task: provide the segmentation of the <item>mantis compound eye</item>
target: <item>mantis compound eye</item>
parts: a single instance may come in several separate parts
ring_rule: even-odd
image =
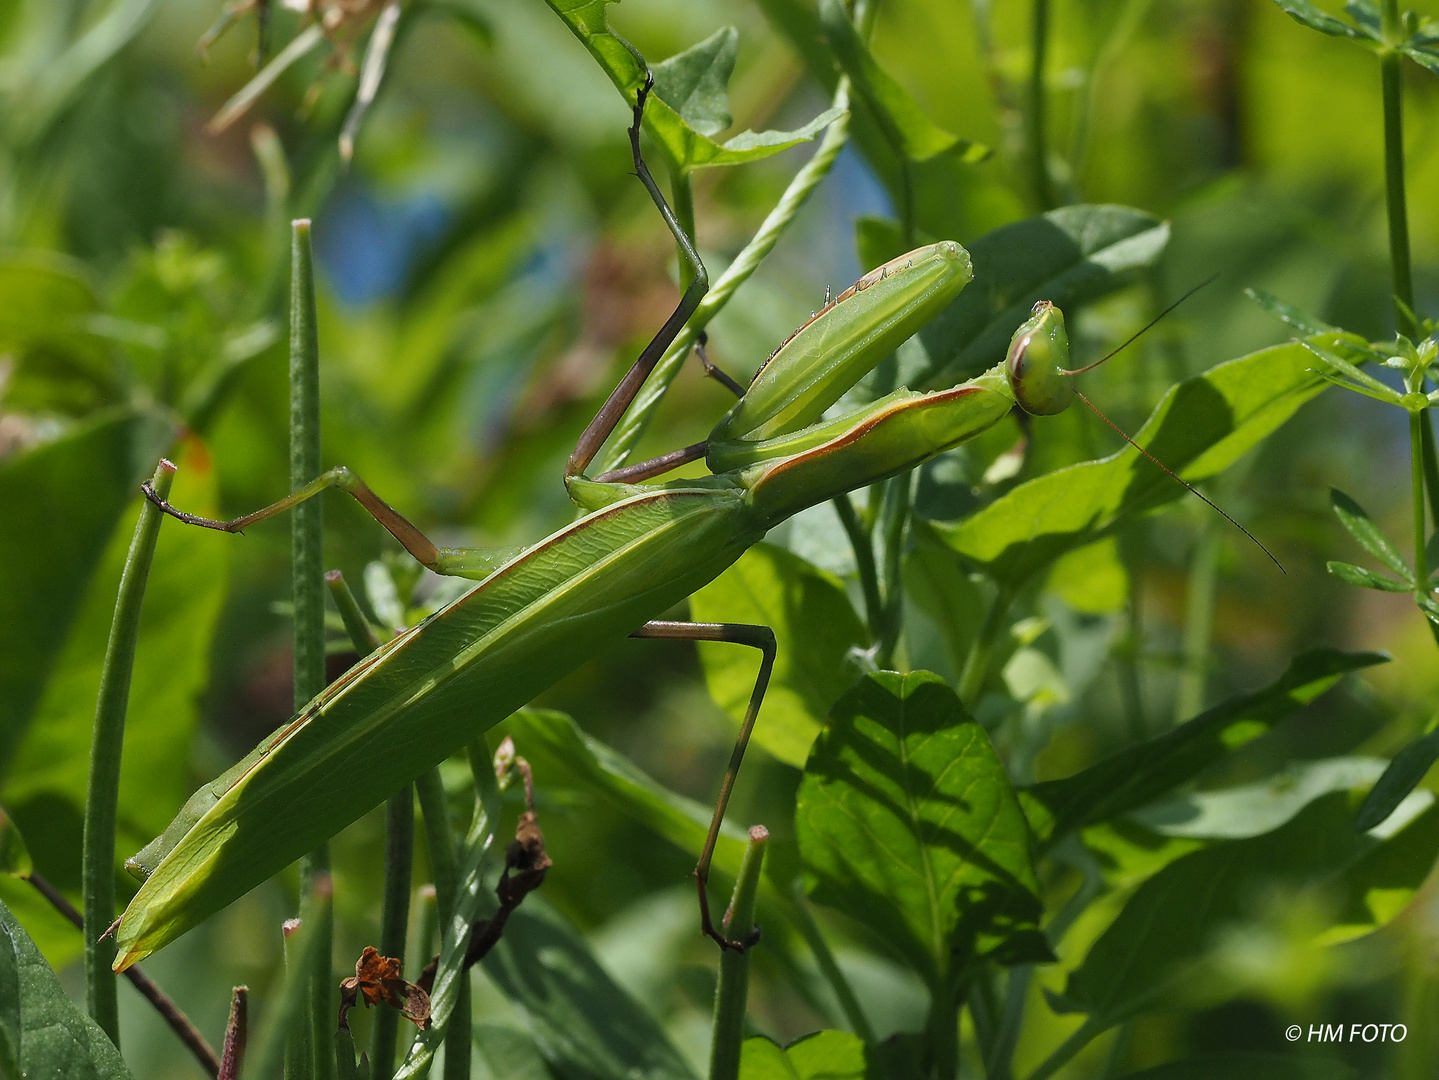
[[[1020,326],[1012,337],[1006,359],[1006,375],[1017,402],[1028,414],[1051,415],[1064,411],[1076,396],[1068,374],[1064,369],[1070,360],[1069,346],[1063,313],[1047,300],[1035,304],[1032,316]]]

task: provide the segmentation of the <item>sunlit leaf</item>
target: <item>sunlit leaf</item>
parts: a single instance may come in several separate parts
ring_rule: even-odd
[[[96,1023],[74,1006],[37,948],[4,903],[0,901],[0,1023],[8,1029],[15,1019],[15,1010],[7,1003],[18,999],[18,1059],[24,1063],[26,1077],[63,1077],[67,1080],[130,1080],[131,1075],[120,1055]],[[6,951],[13,957],[13,981],[18,990],[14,996],[4,993]]]
[[[1066,552],[1102,538],[1125,519],[1183,497],[1185,488],[1128,445],[1107,457],[1058,469],[1018,486],[965,521],[934,526],[953,548],[1005,585],[1016,587]],[[1176,474],[1192,483],[1222,472],[1281,425],[1326,385],[1310,371],[1310,353],[1299,343],[1269,348],[1222,364],[1171,387],[1133,438]]]
[[[933,988],[943,987],[977,958],[988,957],[1007,963],[1049,959],[1049,947],[1038,925],[1040,902],[1030,851],[1031,836],[1012,786],[987,737],[946,683],[931,673],[880,672],[865,677],[839,700],[811,755],[799,791],[795,825],[809,894],[817,901],[859,918],[901,955]]]
[[[1329,894],[1341,898],[1332,923],[1320,933],[1319,942],[1329,944],[1355,939],[1386,926],[1408,908],[1428,879],[1439,851],[1439,802],[1431,805],[1361,857],[1334,880],[1325,884]]]
[[[1413,590],[1412,584],[1383,576],[1356,565],[1332,559],[1325,564],[1329,573],[1347,584],[1380,591],[1393,592],[1408,592]]]
[[[721,145],[689,125],[667,101],[652,96],[647,103],[643,120],[644,129],[656,141],[673,169],[681,173],[699,167],[731,165],[758,160],[813,138],[842,113],[830,108],[800,128],[790,131],[741,132]],[[604,70],[629,105],[633,105],[645,78],[644,65],[628,43],[611,32],[605,7],[615,0],[546,0]]]
[[[1273,0],[1278,7],[1297,21],[1310,28],[1330,36],[1343,37],[1369,44],[1374,39],[1362,29],[1326,13],[1310,0]]]
[[[875,1075],[863,1041],[852,1033],[835,1031],[820,1031],[803,1037],[782,1049],[768,1038],[757,1036],[746,1039],[742,1048],[739,1075],[740,1080],[868,1080]]]
[[[772,627],[779,647],[773,673],[754,731],[753,740],[779,759],[802,768],[814,738],[834,702],[859,673],[849,660],[851,650],[867,643],[867,634],[840,581],[787,551],[767,544],[755,545],[718,578],[695,593],[690,600],[691,618],[704,622],[740,622]],[[699,654],[711,695],[739,723],[750,697],[759,664],[756,651],[731,644],[700,642]]]
[[[1334,685],[1346,673],[1387,661],[1387,655],[1376,653],[1348,653],[1320,648],[1297,656],[1279,679],[1261,690],[1226,701],[1162,735],[1126,748],[1072,777],[1037,784],[1021,791],[1021,801],[1037,838],[1047,846],[1085,825],[1109,819],[1146,805],[1188,780],[1224,755],[1253,740]]]
[[[1337,489],[1331,489],[1330,497],[1331,507],[1343,526],[1362,547],[1412,587],[1413,575],[1408,565],[1398,550],[1383,534],[1365,510],[1353,499]]]
[[[731,126],[727,86],[734,66],[739,32],[733,27],[725,27],[687,50],[653,66],[654,93],[671,107],[689,127],[705,136],[715,136]]]

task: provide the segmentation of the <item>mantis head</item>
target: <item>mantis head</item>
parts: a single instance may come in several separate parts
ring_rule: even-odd
[[[1065,411],[1075,398],[1076,392],[1071,380],[1074,373],[1065,369],[1071,355],[1063,313],[1049,301],[1042,300],[1035,304],[1031,316],[1013,334],[1005,360],[1005,374],[1010,388],[1018,405],[1031,415],[1052,415]]]

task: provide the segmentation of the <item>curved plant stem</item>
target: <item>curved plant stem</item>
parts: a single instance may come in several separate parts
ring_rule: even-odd
[[[902,576],[904,535],[909,521],[913,472],[906,472],[889,480],[887,484],[887,497],[884,502],[884,602],[876,659],[876,666],[884,670],[891,665],[903,625],[903,587]]]
[[[1414,570],[1416,591],[1421,597],[1428,594],[1427,582],[1429,569],[1427,565],[1426,536],[1425,479],[1423,440],[1422,431],[1426,420],[1422,410],[1409,413],[1411,452],[1411,478],[1414,550]]]
[[[1411,338],[1417,336],[1418,329],[1413,320],[1414,304],[1406,205],[1402,101],[1402,55],[1396,47],[1403,37],[1397,0],[1381,0],[1381,30],[1387,48],[1381,55],[1381,77],[1384,119],[1386,199],[1392,275],[1396,312],[1396,324],[1399,332]]]
[[[116,977],[111,967],[117,951],[112,937],[100,938],[115,919],[115,839],[123,736],[143,598],[163,514],[148,500],[142,500],[136,528],[122,575],[104,661],[97,703],[84,821],[82,868],[87,1008],[91,1016],[118,1048],[119,1036]],[[169,461],[161,460],[150,482],[162,499],[167,497],[176,469]]]
[[[320,473],[320,419],[318,342],[309,220],[292,221],[292,264],[289,360],[290,413],[290,491],[304,487]],[[310,499],[291,510],[291,548],[294,633],[294,705],[299,710],[325,688],[324,579],[322,568],[322,501]],[[330,1027],[335,1009],[332,966],[333,918],[327,906],[314,930],[320,939],[314,947],[309,999],[309,1038],[317,1080],[334,1080],[334,1065]],[[304,896],[329,870],[328,845],[323,845],[301,860],[301,891]]]
[[[958,695],[967,708],[973,708],[987,675],[995,643],[1004,625],[1004,619],[1014,595],[1006,588],[1000,587],[992,600],[984,621],[972,645],[960,678]]]
[[[692,245],[696,245],[695,232],[695,220],[693,186],[690,174],[671,169],[671,203],[675,216]],[[678,260],[680,279],[679,284],[682,292],[687,288],[693,279],[693,272],[683,251],[680,251]]]
[[[750,949],[725,949],[721,954],[713,1023],[710,1080],[738,1080],[747,1002]],[[725,933],[732,939],[746,940],[753,926],[755,904],[768,834],[764,826],[754,826],[751,830],[730,906],[724,922]]]
[[[697,338],[770,252],[818,183],[827,175],[848,139],[849,119],[847,112],[831,124],[814,155],[797,173],[748,244],[719,278],[715,280],[685,327],[663,355],[642,390],[611,435],[596,472],[609,471],[622,465],[642,436],[653,413],[688,356]],[[833,99],[835,107],[849,107],[849,80],[841,77]]]
[[[833,499],[833,504],[853,549],[860,583],[865,602],[867,622],[872,641],[879,639],[883,607],[879,586],[872,538],[870,532],[861,521],[848,492]]]
[[[1188,580],[1182,646],[1182,662],[1174,709],[1174,722],[1178,724],[1198,714],[1203,706],[1218,579],[1218,562],[1220,539],[1213,515],[1206,515],[1192,557]]]

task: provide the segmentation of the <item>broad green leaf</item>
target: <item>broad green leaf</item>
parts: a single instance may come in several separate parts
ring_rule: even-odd
[[[14,959],[14,981],[18,987],[19,1041],[18,1059],[24,1063],[25,1077],[63,1077],[67,1080],[130,1080],[131,1074],[117,1050],[95,1022],[75,1007],[33,942],[4,903],[0,901],[0,955],[9,950]],[[0,992],[0,1023],[10,1024],[15,1012],[7,1003],[8,995]],[[4,981],[4,957],[0,956],[0,981]]]
[[[802,768],[812,744],[833,703],[858,674],[848,661],[850,651],[867,643],[867,633],[839,580],[783,549],[761,543],[752,548],[718,578],[695,593],[690,600],[691,617],[697,621],[736,622],[766,625],[773,629],[779,647],[773,673],[754,731],[753,740],[783,762]],[[698,651],[711,695],[738,723],[743,717],[759,666],[756,651],[729,644],[700,642]]]
[[[1091,947],[1079,968],[1070,974],[1063,997],[1051,1000],[1056,1007],[1089,1014],[1088,1025],[1099,1030],[1154,1007],[1182,976],[1186,963],[1201,958],[1219,928],[1244,916],[1255,895],[1268,887],[1303,887],[1353,861],[1376,843],[1349,828],[1350,804],[1347,793],[1335,793],[1318,800],[1283,828],[1251,839],[1228,841],[1199,850],[1170,864],[1140,886],[1111,925]]]
[[[1325,564],[1329,573],[1347,584],[1379,591],[1394,592],[1410,592],[1413,588],[1412,584],[1380,575],[1357,565],[1331,559]]]
[[[1339,895],[1340,902],[1332,921],[1318,939],[1321,944],[1332,944],[1360,937],[1388,924],[1407,909],[1427,880],[1439,851],[1439,803],[1431,803],[1429,807],[1361,857],[1334,881],[1326,883],[1329,893]]]
[[[526,1016],[540,1052],[557,1076],[583,1077],[587,1080],[694,1080],[694,1073],[656,1020],[605,973],[578,932],[534,894],[507,921],[502,939],[482,963],[508,1000]]]
[[[189,792],[190,738],[196,724],[200,695],[208,684],[213,633],[225,595],[232,537],[168,522],[161,527],[142,611],[126,724],[117,823],[117,854],[122,860],[160,833]],[[79,848],[68,830],[82,812],[86,796],[97,695],[120,578],[142,498],[136,484],[120,527],[114,530],[70,626],[29,727],[11,758],[11,768],[0,787],[0,797],[26,834],[46,876],[62,887],[78,884]],[[192,437],[181,444],[173,497],[203,514],[216,510],[215,476],[205,449]]]
[[[95,288],[79,265],[51,252],[21,251],[0,258],[0,352],[14,363],[5,387],[6,411],[39,414],[84,415],[103,405],[118,402],[124,394],[109,349],[86,329],[100,310]]]
[[[673,108],[689,127],[705,136],[718,135],[731,125],[727,88],[734,65],[739,33],[734,27],[725,27],[688,49],[654,66],[654,93]]]
[[[850,79],[855,93],[868,107],[891,143],[911,161],[921,162],[950,151],[969,162],[983,160],[990,152],[988,148],[961,138],[937,126],[907,90],[877,64],[852,23],[841,0],[819,0],[820,21],[835,59]]]
[[[12,759],[30,725],[48,677],[90,587],[95,572],[125,508],[133,504],[142,481],[149,476],[174,435],[170,423],[154,415],[125,410],[100,414],[55,440],[0,460],[0,505],[5,506],[6,524],[0,531],[0,686],[0,785],[10,775]]]
[[[33,864],[26,845],[17,826],[1,807],[0,810],[0,872],[14,877],[24,878],[33,872]]]
[[[1374,39],[1360,28],[1328,14],[1309,0],[1274,0],[1277,6],[1295,20],[1308,27],[1330,36],[1343,37],[1368,44]]]
[[[1066,310],[1135,282],[1139,273],[1155,264],[1169,240],[1169,224],[1145,212],[1121,206],[1079,205],[1066,207],[997,229],[967,244],[974,265],[974,280],[959,297],[918,335],[925,352],[925,364],[908,376],[913,389],[934,389],[958,383],[996,364],[1004,357],[1012,333],[1039,300],[1048,300]]]
[[[525,709],[507,720],[504,729],[514,740],[518,753],[526,758],[548,785],[568,783],[582,788],[619,811],[649,827],[686,852],[699,856],[712,815],[712,808],[676,794],[656,782],[624,756],[582,732],[566,714],[548,710]],[[737,876],[746,843],[744,830],[727,821],[714,851],[713,867],[729,876]]]
[[[1183,497],[1185,489],[1128,444],[1108,457],[1055,470],[1022,484],[965,521],[934,527],[956,551],[983,567],[996,580],[1013,589],[1066,552],[1102,538],[1126,518]],[[1193,483],[1223,471],[1274,430],[1326,385],[1310,371],[1310,353],[1299,343],[1272,347],[1220,365],[1170,388],[1134,439],[1184,480]]]
[[[1037,784],[1022,791],[1021,800],[1036,836],[1046,848],[1076,829],[1138,809],[1187,781],[1213,762],[1262,734],[1331,687],[1345,673],[1388,661],[1387,655],[1376,653],[1346,653],[1320,648],[1297,656],[1279,679],[1259,691],[1226,701],[1164,734],[1124,749],[1072,777]]]
[[[1068,606],[1078,612],[1091,615],[1108,614],[1122,610],[1127,603],[1130,585],[1128,572],[1120,558],[1116,541],[1111,537],[1097,543],[1076,549],[1060,557],[1053,565],[1047,579],[1046,590],[1063,599]]]
[[[741,132],[721,145],[690,126],[667,100],[651,96],[646,106],[642,125],[661,149],[672,169],[682,173],[699,167],[731,165],[757,160],[812,139],[843,112],[831,108],[794,131]],[[599,64],[631,107],[645,79],[645,65],[627,42],[611,32],[605,8],[612,0],[546,0]]]
[[[1362,547],[1412,587],[1413,575],[1409,567],[1397,549],[1383,534],[1364,509],[1348,495],[1336,489],[1331,489],[1330,496],[1331,507],[1343,526]]]
[[[0,930],[0,1080],[20,1080],[21,1075],[19,1061],[21,1037],[21,1006],[19,967],[17,955],[9,933]]]
[[[1383,759],[1352,756],[1292,763],[1279,772],[1261,782],[1199,792],[1147,806],[1132,815],[1135,820],[1164,835],[1213,839],[1241,839],[1269,832],[1287,822],[1318,797],[1334,791],[1347,791],[1373,784],[1384,770]],[[1405,810],[1407,819],[1423,811],[1433,797],[1426,792],[1415,796],[1414,804]]]
[[[985,605],[981,592],[945,545],[935,537],[923,519],[914,518],[911,525],[912,548],[906,555],[903,569],[907,597],[930,618],[943,639],[948,659],[955,672],[961,671],[972,642],[983,620]]]
[[[1012,786],[987,737],[947,684],[931,673],[880,672],[865,677],[839,700],[810,757],[798,794],[796,829],[808,893],[817,901],[858,919],[901,954],[933,988],[945,986],[975,960],[986,956],[1005,963],[1049,960],[1049,947],[1037,924],[1042,909],[1031,859],[1031,836]]]
[[[1383,823],[1420,783],[1439,756],[1439,726],[1398,751],[1375,783],[1356,814],[1354,825],[1357,830],[1366,831]]]
[[[1125,1075],[1121,1080],[1351,1080],[1357,1073],[1341,1061],[1325,1057],[1247,1053],[1234,1053],[1202,1056],[1162,1065]]]
[[[739,1076],[740,1080],[866,1080],[874,1074],[870,1064],[864,1042],[852,1033],[835,1031],[819,1031],[795,1041],[783,1049],[768,1038],[757,1036],[746,1039],[742,1047]]]

